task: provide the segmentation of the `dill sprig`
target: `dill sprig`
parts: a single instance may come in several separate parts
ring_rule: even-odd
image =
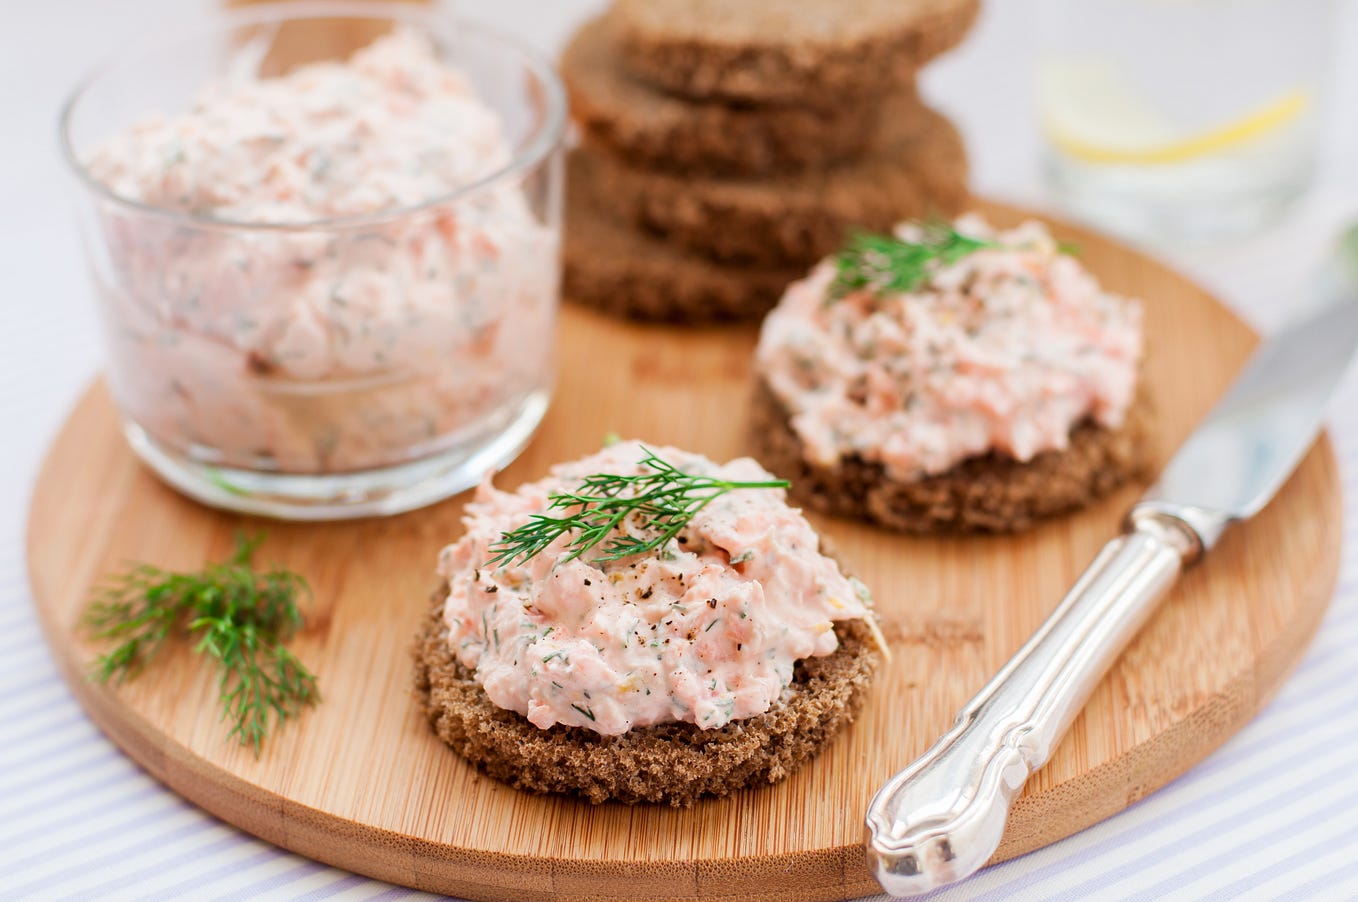
[[[251,568],[251,560],[263,536],[248,537],[238,535],[236,550],[227,561],[209,564],[199,573],[174,573],[144,563],[113,577],[95,593],[84,614],[83,623],[95,639],[118,641],[117,646],[95,659],[90,676],[99,682],[120,682],[138,674],[170,635],[181,627],[187,637],[197,639],[192,649],[216,662],[220,670],[219,686],[223,719],[233,723],[229,736],[253,746],[257,756],[270,729],[320,700],[315,677],[283,644],[303,624],[297,596],[310,593],[305,580],[298,574],[275,567],[261,573]]]
[[[529,560],[564,534],[573,533],[564,561],[571,560],[602,544],[597,562],[611,561],[661,548],[677,536],[693,517],[714,499],[737,489],[788,488],[787,480],[733,481],[684,472],[643,447],[642,463],[649,471],[638,475],[596,474],[585,477],[576,490],[550,493],[547,513],[533,514],[527,523],[504,533],[490,548],[489,566],[502,566]],[[629,531],[618,531],[626,521]]]
[[[829,289],[829,297],[834,300],[859,291],[869,291],[877,294],[906,293],[918,289],[941,267],[949,265],[978,250],[997,247],[997,242],[964,235],[947,222],[921,224],[922,235],[919,241],[908,241],[889,235],[861,232],[852,236],[846,245],[834,258],[836,276]]]

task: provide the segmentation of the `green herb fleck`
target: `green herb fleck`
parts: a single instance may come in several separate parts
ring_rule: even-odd
[[[889,235],[861,232],[852,236],[844,248],[835,256],[836,276],[829,289],[829,299],[835,300],[855,292],[868,291],[877,294],[907,293],[918,289],[941,267],[949,265],[978,250],[997,246],[996,242],[967,236],[957,231],[951,224],[938,222],[921,224],[922,234],[919,241],[908,241]]]
[[[217,469],[213,467],[204,467],[203,470],[205,476],[210,483],[228,494],[235,496],[244,496],[248,494],[247,490],[231,482]]]

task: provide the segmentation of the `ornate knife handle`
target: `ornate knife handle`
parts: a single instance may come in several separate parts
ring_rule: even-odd
[[[1010,805],[1030,775],[1042,766],[1099,681],[1183,569],[1214,543],[1228,521],[1209,512],[1151,501],[1133,507],[1125,534],[1108,544],[1037,632],[959,714],[952,728],[916,761],[887,781],[872,800],[867,813],[867,856],[874,875],[888,893],[901,896],[922,893],[963,878],[982,867],[998,848]]]

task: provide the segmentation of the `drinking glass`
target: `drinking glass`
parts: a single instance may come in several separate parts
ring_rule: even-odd
[[[1038,104],[1046,145],[1046,176],[1059,201],[1078,215],[1151,241],[1209,241],[1237,236],[1260,228],[1277,219],[1308,185],[1316,155],[1335,4],[1332,0],[1039,0]]]

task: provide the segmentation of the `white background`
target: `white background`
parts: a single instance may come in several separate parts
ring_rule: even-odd
[[[211,0],[0,0],[0,458],[0,898],[412,898],[420,895],[306,861],[245,836],[184,803],[146,777],[93,729],[57,677],[34,620],[23,565],[24,520],[32,480],[43,449],[100,363],[87,279],[71,216],[71,188],[56,150],[55,121],[60,102],[82,73],[120,42],[191,21],[211,8]],[[1358,898],[1358,594],[1354,530],[1347,530],[1340,592],[1316,644],[1274,703],[1238,737],[1184,778],[1124,813],[1059,844],[984,873],[939,898]],[[1215,250],[1170,249],[1169,257],[1267,331],[1296,306],[1307,273],[1340,222],[1358,215],[1358,4],[1348,2],[1337,31],[1329,123],[1317,185],[1290,217],[1262,235]],[[973,186],[981,194],[1043,207],[1032,91],[1033,4],[1027,0],[992,0],[967,45],[926,72],[924,93],[962,126],[973,160]],[[553,51],[579,18],[602,5],[596,0],[469,0],[460,7]],[[1332,417],[1350,500],[1358,471],[1358,414],[1352,378]]]

